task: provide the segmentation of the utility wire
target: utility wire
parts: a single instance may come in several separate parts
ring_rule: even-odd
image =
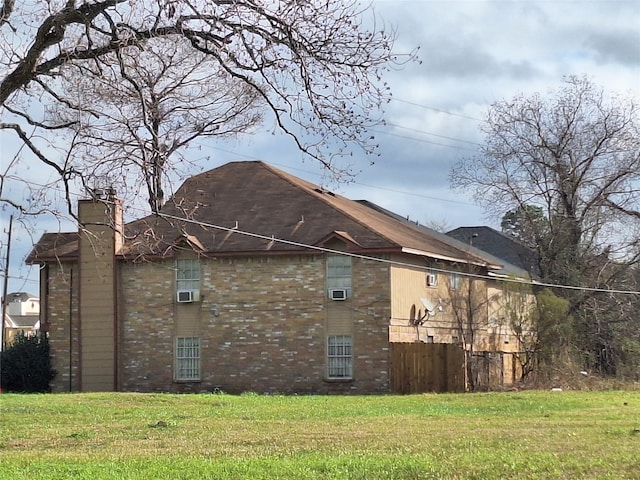
[[[450,140],[469,144],[477,146],[483,146],[480,143],[472,141],[461,139],[456,138],[430,132],[425,131],[391,123],[387,123],[387,125],[397,128],[423,134],[437,137]]]
[[[479,122],[485,122],[485,120],[473,117],[444,110],[433,107],[428,106],[414,102],[397,98],[392,96],[391,99],[392,103],[394,101],[410,105],[419,107],[424,109],[431,110],[436,112],[458,117]]]
[[[445,144],[424,139],[416,138],[414,137],[373,129],[368,130],[373,133],[381,134],[410,140],[418,142],[431,144],[433,145],[469,151],[477,151],[474,149],[457,145]],[[424,132],[420,132],[423,133],[428,134],[430,133]],[[463,141],[461,140],[455,140],[458,141]],[[443,138],[448,138],[447,136]]]
[[[413,264],[348,252],[330,249],[321,246],[313,245],[277,238],[273,235],[269,236],[241,230],[235,227],[227,227],[197,220],[161,213],[157,215],[163,218],[194,224],[203,227],[216,229],[229,232],[233,232],[271,242],[279,243],[318,251],[325,253],[338,254],[366,260],[375,261],[392,265],[423,269],[426,271],[434,271],[439,273],[456,274],[463,276],[475,278],[496,280],[532,286],[537,286],[593,292],[640,295],[640,291],[634,291],[565,285],[534,281],[503,276],[477,274],[427,266],[421,267]]]

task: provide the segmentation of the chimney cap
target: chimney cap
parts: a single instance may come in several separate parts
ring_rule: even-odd
[[[116,195],[116,191],[112,186],[107,188],[95,188],[89,191],[95,200],[113,200]]]

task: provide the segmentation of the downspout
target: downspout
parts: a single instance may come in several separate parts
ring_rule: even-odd
[[[114,340],[114,357],[113,361],[114,377],[114,383],[113,387],[116,392],[120,390],[119,366],[119,351],[120,353],[119,342],[120,317],[118,297],[119,299],[119,270],[116,256],[114,250],[113,265],[113,298],[114,306],[113,304],[114,318],[113,328]]]
[[[69,299],[69,393],[73,392],[73,372],[72,368],[73,364],[73,303],[73,265],[71,265],[70,270],[70,276]]]
[[[113,377],[114,381],[113,388],[114,391],[120,391],[122,382],[120,375],[120,360],[121,346],[120,342],[122,338],[121,325],[120,319],[122,317],[120,309],[121,308],[119,300],[121,292],[120,287],[120,273],[121,267],[117,257],[124,245],[124,223],[122,202],[117,199],[114,191],[110,191],[110,198],[112,205],[113,238],[112,260],[113,264],[113,293],[112,297],[113,305],[113,343],[114,347],[113,362]]]

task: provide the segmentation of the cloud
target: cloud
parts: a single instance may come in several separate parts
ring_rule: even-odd
[[[633,30],[598,32],[594,33],[587,38],[584,43],[584,47],[592,51],[597,62],[602,63],[609,63],[639,67],[640,63],[640,29]]]

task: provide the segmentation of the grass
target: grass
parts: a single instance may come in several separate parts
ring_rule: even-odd
[[[455,395],[372,396],[305,396],[118,394],[22,395],[4,394],[0,396],[0,479],[263,479],[446,479],[548,478],[631,479],[640,476],[640,394],[632,392],[526,392]]]

